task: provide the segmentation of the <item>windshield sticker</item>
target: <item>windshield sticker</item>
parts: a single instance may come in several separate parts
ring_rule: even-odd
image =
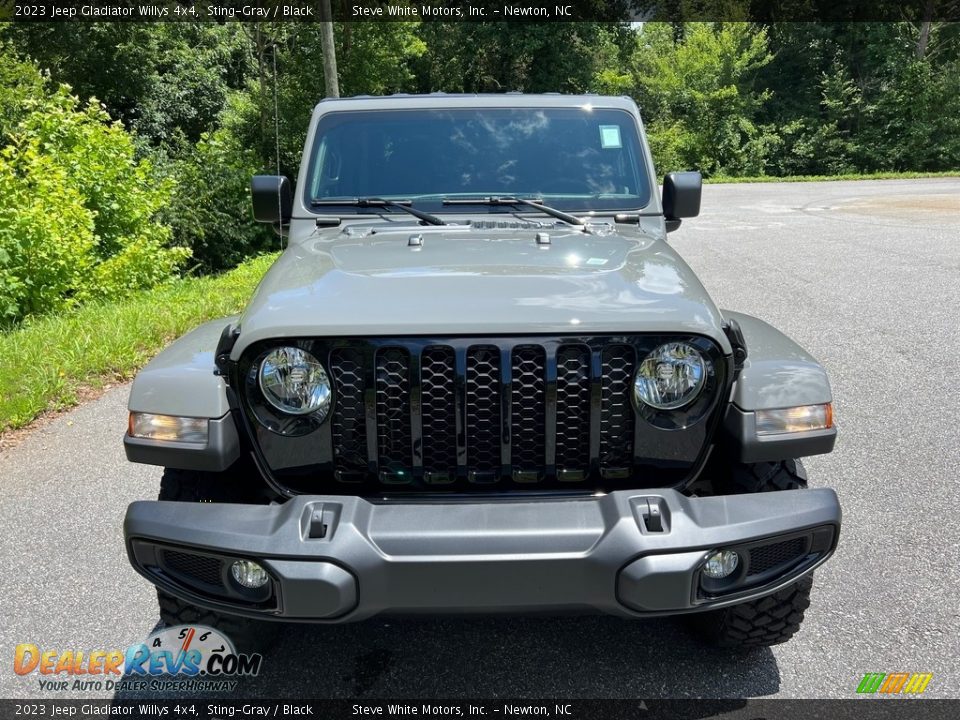
[[[622,148],[620,129],[618,125],[599,125],[602,148]]]

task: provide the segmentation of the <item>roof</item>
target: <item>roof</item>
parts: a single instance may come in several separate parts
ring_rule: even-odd
[[[470,107],[581,107],[585,105],[608,108],[615,108],[636,112],[636,105],[629,96],[607,96],[595,94],[567,95],[558,93],[526,94],[517,92],[480,94],[449,94],[440,92],[428,94],[396,94],[385,96],[359,96],[343,98],[323,98],[316,107],[329,110],[391,109],[399,106],[413,108]]]

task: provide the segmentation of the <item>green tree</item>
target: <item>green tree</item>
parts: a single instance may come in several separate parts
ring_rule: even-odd
[[[170,225],[177,240],[191,248],[194,261],[202,272],[210,272],[232,267],[247,257],[278,247],[278,238],[269,227],[253,222],[249,191],[251,176],[264,169],[263,162],[256,150],[241,142],[236,123],[253,116],[250,95],[238,92],[231,97],[223,113],[222,126],[212,132],[204,134],[188,156],[177,161],[170,171],[178,185],[169,206],[160,214],[163,220]]]
[[[636,36],[629,64],[621,71],[605,71],[598,75],[597,83],[605,92],[622,92],[629,89],[640,105],[647,122],[651,145],[660,169],[696,168],[708,175],[763,175],[780,141],[772,127],[757,122],[761,108],[771,99],[771,91],[757,86],[757,72],[772,61],[765,30],[745,23],[687,23],[678,34],[673,26],[659,23],[645,26]]]
[[[42,97],[45,88],[46,80],[34,65],[18,58],[12,48],[0,39],[0,140],[26,115],[28,103]]]
[[[424,22],[418,30],[427,50],[416,62],[418,92],[504,92],[508,91],[580,93],[593,91],[596,77],[605,67],[619,64],[624,46],[628,44],[632,35],[625,25],[613,23],[545,23],[466,22],[446,24]]]
[[[229,91],[243,85],[249,71],[245,40],[238,24],[192,23],[33,23],[11,24],[3,32],[20,52],[48,71],[54,81],[69,84],[80,97],[97,97],[105,106],[112,118],[120,120],[148,144],[175,154],[183,151],[203,133],[213,128]]]

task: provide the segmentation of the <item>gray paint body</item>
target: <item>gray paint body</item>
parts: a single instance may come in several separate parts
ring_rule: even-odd
[[[356,620],[384,611],[502,611],[590,608],[623,615],[681,613],[729,604],[772,592],[828,558],[833,549],[746,594],[709,604],[698,603],[691,595],[706,550],[827,525],[839,529],[840,510],[835,493],[825,490],[689,499],[674,490],[619,492],[596,498],[380,504],[352,496],[297,496],[280,505],[264,506],[138,502],[129,507],[124,528],[132,565],[153,582],[164,585],[138,558],[135,541],[262,559],[279,584],[285,618],[335,621]],[[831,390],[824,369],[800,347],[762,321],[737,313],[719,311],[693,272],[668,244],[659,197],[654,193],[633,224],[616,224],[612,216],[594,216],[589,234],[528,211],[501,216],[509,226],[467,225],[468,220],[491,220],[487,213],[444,215],[457,226],[424,227],[398,212],[347,217],[336,227],[317,227],[318,215],[304,205],[305,162],[295,195],[288,248],[263,279],[239,322],[240,334],[231,355],[235,361],[252,342],[283,337],[688,332],[712,338],[728,355],[733,350],[721,326],[725,318],[739,321],[750,354],[733,390],[725,427],[731,442],[741,445],[744,459],[780,459],[829,450],[826,439],[806,445],[767,439],[760,448],[751,423],[756,409],[829,402]],[[138,375],[130,395],[130,410],[216,419],[235,428],[222,378],[214,374],[214,350],[227,319],[206,324],[172,344]],[[643,128],[633,101],[617,97],[507,96],[353,99],[321,102],[312,117],[307,139],[307,153],[323,113],[360,109],[491,106],[512,107],[594,105],[627,109]],[[240,454],[237,438],[213,441],[204,448],[163,448],[126,438],[130,460],[206,470],[227,468]],[[638,515],[639,506],[659,502],[666,521],[665,533],[649,533]],[[320,506],[332,529],[325,539],[304,536],[311,512]],[[217,603],[172,585],[166,589],[199,604],[218,607]],[[647,150],[646,169],[651,189],[658,186]],[[536,233],[549,232],[550,244],[537,244]],[[242,608],[218,606],[231,612],[255,614]],[[407,242],[414,233],[423,239],[416,247]]]
[[[724,310],[723,318],[736,320],[740,326],[747,344],[748,354],[732,397],[732,402],[742,410],[770,409],[790,407],[800,405],[828,403],[832,401],[832,391],[825,369],[809,353],[788,337],[762,320],[740,313]]]
[[[138,374],[132,387],[128,407],[132,411],[191,417],[220,418],[230,411],[223,379],[214,374],[214,356],[219,336],[226,325],[236,321],[236,315],[222,319],[207,322],[175,341],[148,363]]]
[[[549,246],[537,246],[535,230],[484,230],[444,227],[426,230],[404,219],[394,219],[390,228],[351,225],[344,229],[328,230],[310,241],[293,244],[268,272],[240,321],[241,334],[231,356],[236,360],[250,344],[269,338],[309,336],[484,335],[632,332],[688,332],[709,336],[730,353],[729,343],[720,328],[721,315],[694,273],[664,239],[634,228],[597,236],[570,229],[551,229]],[[410,234],[422,235],[422,247],[408,246]]]

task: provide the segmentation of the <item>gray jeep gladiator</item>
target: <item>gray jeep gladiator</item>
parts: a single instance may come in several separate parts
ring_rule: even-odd
[[[238,639],[263,638],[267,620],[341,624],[385,613],[510,613],[599,611],[629,618],[682,615],[709,641],[724,646],[771,645],[795,634],[809,604],[813,570],[829,558],[837,545],[842,510],[832,489],[809,489],[799,457],[831,452],[835,440],[830,387],[824,368],[797,344],[758,318],[718,309],[692,271],[670,246],[666,235],[700,212],[701,178],[697,172],[668,173],[660,190],[638,110],[629,98],[516,94],[465,96],[439,95],[323,100],[313,112],[295,192],[285,176],[253,177],[253,214],[287,238],[287,248],[267,273],[243,314],[205,324],[173,343],[138,374],[131,391],[125,449],[130,461],[164,466],[158,500],[131,503],[124,522],[126,548],[133,567],[158,588],[162,621],[211,625]]]

